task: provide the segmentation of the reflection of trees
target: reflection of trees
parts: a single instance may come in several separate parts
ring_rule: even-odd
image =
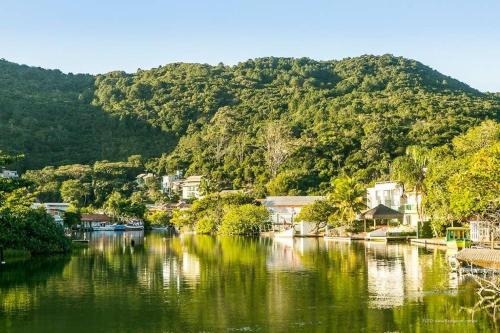
[[[65,265],[69,262],[70,256],[53,256],[51,257],[35,257],[29,260],[17,262],[0,267],[0,313],[10,314],[16,311],[23,310],[34,307],[38,301],[37,296],[39,290],[43,288],[48,279],[53,276],[61,274]],[[6,331],[1,328],[0,324],[0,331]]]
[[[473,274],[469,274],[464,277],[467,278],[471,278],[477,287],[476,288],[477,300],[473,306],[464,309],[471,314],[471,318],[474,319],[477,313],[486,313],[490,318],[497,331],[500,327],[500,277],[496,276],[483,277]]]
[[[74,322],[81,323],[82,318],[93,318],[85,322],[85,331],[138,331],[150,332],[163,331],[225,331],[229,328],[238,329],[246,327],[264,332],[300,331],[304,332],[413,331],[419,325],[421,331],[447,331],[449,325],[438,320],[464,320],[464,314],[459,312],[461,307],[473,305],[475,301],[473,289],[467,288],[457,293],[449,293],[445,253],[401,245],[325,242],[317,239],[302,239],[278,244],[274,239],[259,238],[195,236],[169,237],[160,233],[151,233],[133,245],[129,236],[103,236],[92,240],[89,247],[76,252],[49,275],[34,279],[43,283],[35,283],[30,276],[35,272],[16,270],[10,272],[18,276],[0,274],[0,307],[0,332],[8,323],[4,313],[24,311],[43,311],[43,316],[30,316],[27,322],[17,321],[12,331],[36,332],[39,326],[50,321],[47,331],[74,330]],[[462,322],[453,324],[455,331],[486,331],[490,328],[479,314],[477,322]],[[400,297],[392,306],[373,306],[378,295],[391,300]],[[372,283],[375,279],[388,278],[388,282]],[[290,264],[290,257],[300,265]]]

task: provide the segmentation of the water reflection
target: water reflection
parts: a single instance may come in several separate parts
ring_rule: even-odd
[[[164,233],[127,232],[123,233],[102,232],[86,235],[90,240],[89,247],[74,252],[71,257],[49,265],[42,264],[28,272],[24,266],[12,266],[0,272],[0,332],[171,332],[226,332],[230,330],[270,332],[368,332],[401,331],[448,332],[451,326],[455,332],[488,331],[493,328],[490,318],[476,314],[473,321],[461,308],[474,305],[475,297],[471,286],[451,279],[444,252],[437,249],[426,249],[401,244],[325,242],[316,238],[277,239],[265,238],[217,237],[188,235],[172,237]],[[41,259],[33,259],[30,264],[43,263]],[[82,326],[82,318],[91,318]]]

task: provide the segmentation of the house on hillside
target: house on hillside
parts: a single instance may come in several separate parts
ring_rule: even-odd
[[[19,178],[17,171],[8,170],[4,169],[1,169],[0,172],[0,178],[11,179],[15,179]]]
[[[154,179],[154,177],[155,177],[153,173],[142,173],[137,176],[136,177],[136,184],[140,187],[145,186],[147,181],[150,179]]]
[[[63,223],[64,213],[69,209],[70,205],[71,204],[65,203],[34,203],[31,207],[35,209],[42,208],[44,208],[47,212],[50,215],[54,218],[55,222],[62,225]]]
[[[182,188],[182,193],[181,198],[186,200],[187,199],[197,199],[201,197],[200,188],[203,177],[204,176],[190,176],[188,177],[182,181],[181,190]]]
[[[379,205],[383,205],[404,214],[402,220],[404,225],[417,226],[417,222],[424,222],[419,220],[419,215],[417,209],[417,203],[420,207],[421,203],[421,195],[416,195],[414,191],[407,192],[401,183],[388,181],[386,182],[378,182],[372,187],[367,189],[367,203],[368,209],[373,209]]]
[[[182,181],[182,175],[181,171],[177,170],[175,174],[163,176],[162,178],[161,187],[161,191],[165,194],[170,195],[177,194],[181,191]]]

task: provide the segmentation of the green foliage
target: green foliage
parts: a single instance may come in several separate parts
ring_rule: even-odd
[[[143,157],[133,161],[143,169],[145,164],[157,173],[179,169],[191,174],[210,175],[211,189],[236,188],[252,188],[261,191],[271,179],[271,190],[281,193],[309,193],[324,192],[331,179],[343,174],[350,174],[365,182],[386,176],[392,159],[405,154],[406,146],[417,145],[429,148],[444,144],[486,118],[497,119],[500,108],[500,99],[495,94],[483,94],[416,61],[386,55],[382,56],[365,56],[337,61],[316,61],[304,58],[264,58],[246,61],[234,66],[214,66],[195,64],[173,64],[131,74],[115,72],[97,76],[65,74],[0,61],[0,149],[26,152],[27,160],[18,164],[20,169],[75,163],[90,164],[97,160],[124,160],[127,156],[140,153]],[[98,207],[115,188],[96,182],[96,200]],[[307,170],[309,177],[295,181],[285,175],[292,170]],[[41,190],[52,196],[56,185],[47,182]],[[163,154],[160,158],[146,161],[148,157]]]
[[[441,234],[447,225],[454,221],[458,222],[474,216],[482,214],[488,205],[500,197],[500,186],[497,178],[500,173],[500,125],[493,121],[485,121],[480,125],[471,129],[466,133],[455,138],[452,145],[434,148],[429,155],[429,162],[424,183],[426,190],[424,201],[426,212],[432,219],[432,227],[436,235]]]
[[[326,225],[330,218],[337,210],[335,206],[327,200],[318,200],[313,203],[302,208],[296,219],[299,221],[305,221],[309,222],[314,223],[319,227]]]
[[[252,204],[246,204],[239,206],[227,206],[222,222],[217,232],[222,235],[246,235],[258,233],[269,221],[269,213],[265,207],[260,206],[256,206]]]
[[[169,212],[165,211],[152,211],[147,213],[145,217],[149,224],[153,226],[165,226],[170,225],[171,221],[171,215]]]
[[[196,222],[195,229],[196,233],[201,234],[210,234],[216,232],[217,227],[217,223],[216,219],[212,216],[205,216],[200,219]]]
[[[355,178],[345,176],[343,177],[337,178],[332,181],[332,190],[328,197],[329,201],[333,204],[336,209],[335,213],[330,216],[329,223],[335,226],[344,226],[342,225],[350,226],[355,221],[357,214],[367,207],[364,200],[365,190],[362,184]]]
[[[0,182],[0,247],[16,250],[26,250],[32,253],[44,253],[67,252],[70,248],[70,243],[69,238],[65,237],[63,228],[59,225],[55,223],[52,217],[46,213],[44,209],[34,209],[30,208],[33,198],[26,189],[24,182],[10,179],[8,183]],[[7,162],[8,158],[4,158],[0,164]]]

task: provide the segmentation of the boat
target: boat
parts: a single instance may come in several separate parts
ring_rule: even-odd
[[[468,228],[460,227],[450,227],[446,229],[446,244],[448,248],[457,249],[461,249],[471,247],[470,232]]]
[[[104,223],[102,223],[98,226],[93,226],[92,229],[94,231],[125,231],[126,229],[127,228],[123,225],[117,224],[111,224],[111,225]]]
[[[138,220],[133,220],[129,222],[125,225],[126,230],[133,231],[144,230],[144,226],[142,221]]]
[[[276,232],[274,233],[274,237],[287,237],[291,238],[294,237],[295,233],[295,229],[292,227],[283,231]]]

